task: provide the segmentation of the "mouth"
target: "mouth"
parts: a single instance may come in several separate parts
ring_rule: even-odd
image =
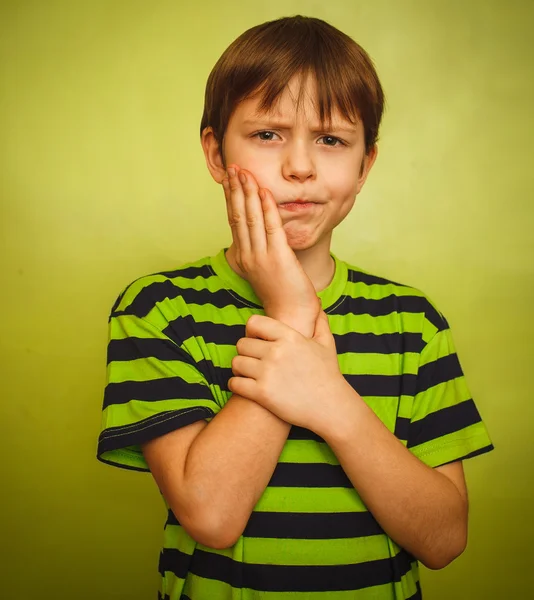
[[[296,211],[300,211],[312,209],[316,206],[316,203],[307,201],[293,201],[289,202],[280,204],[279,207],[286,210]]]
[[[304,198],[298,198],[296,199],[281,203],[282,205],[285,204],[315,204],[315,202],[308,200],[310,199]]]

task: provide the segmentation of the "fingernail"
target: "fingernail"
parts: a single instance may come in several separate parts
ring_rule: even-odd
[[[245,173],[241,172],[239,174],[239,178],[242,184],[245,184],[247,180]]]
[[[235,168],[231,167],[228,168],[228,173],[231,177],[235,176],[236,171]]]

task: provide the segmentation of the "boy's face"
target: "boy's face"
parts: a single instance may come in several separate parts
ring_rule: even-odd
[[[321,130],[319,118],[311,99],[315,97],[315,81],[309,77],[300,112],[296,110],[299,80],[295,77],[281,95],[272,115],[260,115],[256,113],[261,98],[250,99],[240,103],[231,118],[223,141],[227,166],[234,164],[251,172],[260,186],[270,189],[277,204],[301,198],[318,203],[310,209],[297,212],[279,209],[290,246],[295,250],[304,250],[330,238],[332,231],[350,212],[376,158],[376,145],[366,157],[363,124],[359,120],[356,126],[342,119],[338,112],[333,112],[331,130]],[[203,145],[209,168],[215,180],[220,183],[226,173],[219,154],[214,145],[213,134],[207,143],[208,127],[203,134]]]

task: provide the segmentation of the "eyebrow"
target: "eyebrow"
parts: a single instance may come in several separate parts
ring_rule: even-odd
[[[243,121],[243,125],[252,125],[260,127],[265,127],[283,130],[287,130],[291,129],[291,123],[285,123],[280,121],[260,120],[252,120],[248,119],[248,120]],[[346,132],[344,133],[353,134],[357,132],[356,127],[352,128],[345,127],[332,124],[332,127],[328,130],[333,131]],[[313,133],[325,132],[325,128],[318,127],[310,129]]]

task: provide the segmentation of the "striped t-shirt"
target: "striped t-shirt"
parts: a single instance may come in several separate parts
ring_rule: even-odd
[[[271,479],[255,508],[242,535],[232,548],[217,550],[199,544],[184,531],[162,496],[167,512],[159,563],[161,600],[393,600],[421,598],[418,561],[388,537],[362,501],[329,446],[312,431],[293,426]],[[245,336],[245,324],[252,314],[266,314],[251,286],[228,266],[224,247],[218,254],[192,262],[171,271],[144,276],[127,286],[117,299],[110,313],[107,378],[97,456],[100,461],[120,467],[148,472],[140,444],[201,419],[212,419],[232,395],[227,386],[238,339]],[[331,255],[335,261],[335,273],[330,285],[319,293],[336,345],[340,372],[393,434],[430,468],[470,458],[494,448],[468,389],[446,319],[420,290],[372,275]]]

